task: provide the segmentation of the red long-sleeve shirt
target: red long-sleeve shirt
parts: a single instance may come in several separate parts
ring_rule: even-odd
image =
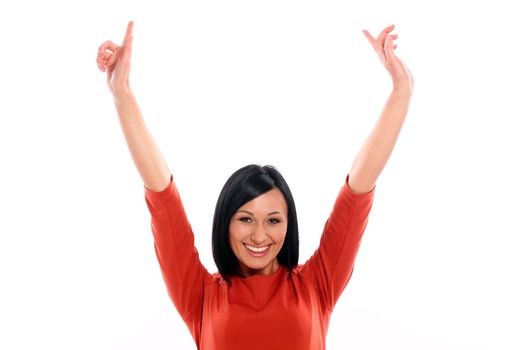
[[[245,278],[233,275],[229,286],[218,272],[210,274],[200,261],[198,253],[194,245],[194,236],[172,176],[168,186],[160,192],[153,191],[144,186],[146,203],[150,212],[155,251],[170,298],[192,334],[198,349],[204,350],[287,349],[314,350],[325,349],[325,342],[330,316],[337,300],[346,286],[353,272],[354,263],[373,202],[375,187],[368,193],[355,194],[348,186],[348,173],[336,199],[331,213],[325,224],[318,249],[303,265],[298,265],[290,272],[282,265],[271,275],[256,275]]]

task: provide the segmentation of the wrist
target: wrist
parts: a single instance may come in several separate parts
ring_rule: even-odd
[[[393,86],[393,90],[396,91],[407,93],[411,93],[413,89],[413,80],[409,78],[401,78],[399,79],[393,79],[392,82]]]
[[[393,94],[401,96],[405,96],[410,97],[412,94],[413,87],[410,83],[406,82],[393,82],[392,93]]]

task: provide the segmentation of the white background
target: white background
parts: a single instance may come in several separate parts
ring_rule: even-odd
[[[210,272],[217,271],[211,255],[211,226],[216,200],[224,182],[237,169],[250,163],[273,164],[283,173],[294,195],[299,217],[301,248],[299,263],[303,263],[317,247],[323,226],[354,158],[378,118],[391,89],[390,77],[360,30],[377,35],[385,26],[396,24],[396,52],[414,74],[415,88],[408,115],[392,155],[377,183],[374,202],[353,275],[333,313],[327,338],[327,349],[525,349],[524,212],[524,75],[523,14],[517,2],[399,1],[246,1],[163,1],[3,1],[0,7],[0,186],[0,349],[193,349],[193,339],[169,300],[156,259],[142,181],[129,153],[103,73],[96,66],[97,49],[106,39],[121,44],[129,20],[135,20],[130,82],[146,122],[168,162],[193,227],[201,259]]]

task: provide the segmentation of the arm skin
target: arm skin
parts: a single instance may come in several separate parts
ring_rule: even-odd
[[[370,191],[374,188],[376,181],[382,171],[392,152],[408,111],[409,104],[412,93],[410,88],[402,86],[396,86],[393,89],[375,126],[357,155],[350,170],[348,183],[354,193],[366,193]]]
[[[121,127],[124,133],[130,153],[146,187],[157,192],[164,190],[169,185],[171,178],[171,173],[166,162],[157,146],[144,121],[140,110],[129,83],[129,77],[133,36],[134,21],[129,21],[123,42],[120,46],[109,40],[99,46],[96,62],[100,71],[107,72],[107,83],[113,97]]]
[[[123,89],[114,95],[114,100],[118,115],[121,127],[125,136],[130,153],[146,187],[157,192],[161,191],[167,187],[170,181],[171,172],[164,158],[156,144],[145,123],[136,100],[130,89]]]
[[[407,114],[412,92],[408,87],[397,86],[392,90],[379,119],[372,131],[357,155],[350,171],[348,183],[354,193],[359,194],[371,191],[391,154]],[[154,191],[161,191],[169,185],[171,172],[164,158],[147,128],[135,98],[128,88],[123,91],[114,95],[114,100],[122,130],[125,136],[130,153],[146,187]]]
[[[378,178],[391,154],[407,114],[414,85],[414,79],[408,67],[395,54],[394,50],[397,46],[392,42],[398,38],[398,34],[390,34],[396,25],[391,25],[385,28],[375,39],[366,29],[362,31],[377,54],[380,60],[392,78],[393,89],[375,126],[356,157],[349,173],[348,184],[354,193],[360,194],[372,191]]]

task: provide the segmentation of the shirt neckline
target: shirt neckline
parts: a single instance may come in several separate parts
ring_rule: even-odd
[[[276,271],[269,275],[261,275],[259,274],[246,277],[243,277],[238,275],[234,275],[233,277],[240,280],[244,281],[248,280],[257,279],[263,278],[263,279],[267,278],[271,278],[276,276],[280,274],[284,268],[285,267],[281,264],[279,264],[279,266],[277,270]]]

